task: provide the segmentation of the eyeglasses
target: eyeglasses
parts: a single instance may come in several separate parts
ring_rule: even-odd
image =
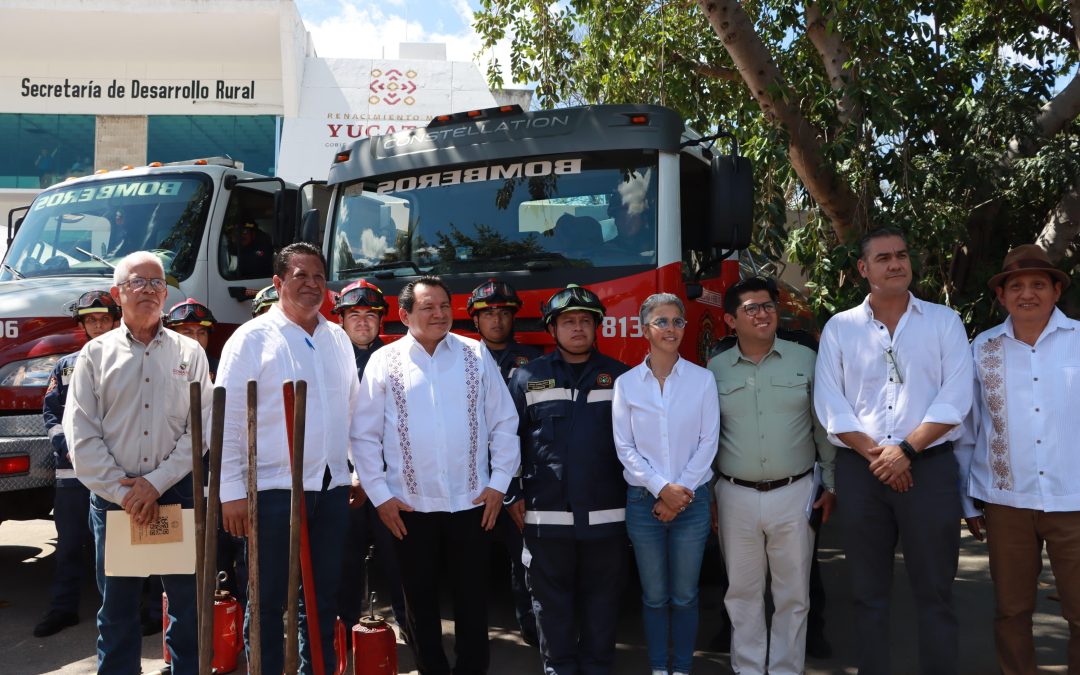
[[[154,292],[161,292],[165,290],[167,285],[165,279],[161,278],[156,278],[148,279],[140,277],[133,277],[120,283],[119,286],[127,285],[133,292],[140,292],[144,290],[148,284]]]
[[[688,322],[682,317],[676,317],[672,319],[669,319],[665,317],[661,317],[649,322],[649,325],[661,330],[665,330],[670,326],[676,329],[684,329]]]
[[[752,317],[756,316],[760,311],[764,311],[767,314],[774,314],[777,310],[777,303],[773,301],[768,301],[761,303],[748,303],[741,306],[747,316]]]
[[[890,381],[893,381],[898,384],[903,384],[904,381],[899,368],[892,348],[891,347],[884,350],[885,359],[889,370]]]

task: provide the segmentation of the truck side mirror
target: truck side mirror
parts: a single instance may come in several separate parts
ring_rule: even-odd
[[[712,157],[711,164],[710,190],[711,196],[708,229],[709,244],[722,249],[735,250],[747,248],[751,242],[753,223],[753,180],[751,164],[748,158],[735,155],[721,155]]]
[[[319,228],[320,222],[319,211],[316,209],[310,209],[305,211],[302,217],[297,238],[300,241],[312,243],[317,246],[321,246],[319,239]]]

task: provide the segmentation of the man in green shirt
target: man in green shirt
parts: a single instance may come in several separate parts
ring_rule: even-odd
[[[804,671],[809,576],[815,536],[807,514],[807,503],[822,511],[822,521],[827,520],[835,501],[832,491],[834,449],[814,415],[812,390],[816,355],[808,348],[776,337],[779,298],[775,283],[761,277],[750,277],[733,286],[724,296],[725,321],[738,337],[737,346],[713,358],[708,365],[717,380],[721,415],[716,493],[719,531],[729,583],[724,602],[733,626],[731,658],[734,672],[796,674]],[[775,609],[768,641],[766,637],[764,588],[767,571],[772,571],[771,593]],[[820,461],[824,492],[818,497],[814,473],[815,460]]]

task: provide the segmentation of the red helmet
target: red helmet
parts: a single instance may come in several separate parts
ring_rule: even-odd
[[[383,293],[378,287],[364,279],[360,279],[344,287],[338,296],[332,311],[336,314],[342,314],[347,309],[353,307],[367,307],[381,314],[386,314],[387,306]]]
[[[502,307],[509,308],[515,313],[522,307],[522,303],[514,288],[507,283],[494,279],[490,279],[473,290],[467,302],[467,313],[471,317],[481,310]]]
[[[77,322],[81,322],[86,315],[94,313],[108,313],[115,321],[121,317],[121,309],[109,293],[101,290],[93,290],[82,294],[71,307],[71,315]]]
[[[164,320],[164,325],[169,328],[183,324],[197,324],[211,329],[217,323],[211,312],[206,306],[191,298],[173,306],[168,312]]]

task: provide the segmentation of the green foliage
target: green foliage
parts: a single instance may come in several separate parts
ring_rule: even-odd
[[[1041,107],[1077,71],[1078,55],[1066,0],[1024,0],[1007,4],[994,0],[894,0],[821,0],[828,30],[840,38],[851,56],[843,90],[832,90],[820,55],[808,37],[803,4],[789,0],[745,0],[742,4],[784,78],[773,94],[796,105],[819,132],[824,156],[859,197],[858,206],[870,226],[893,225],[907,231],[918,257],[917,294],[956,307],[975,331],[997,321],[985,285],[1009,247],[1033,241],[1049,211],[1080,173],[1080,135],[1075,119],[1049,140],[1039,138],[1035,121]],[[571,0],[555,4],[533,0],[482,0],[475,26],[489,48],[509,35],[514,43],[510,67],[492,69],[492,79],[536,84],[539,104],[544,107],[590,103],[654,102],[676,109],[698,130],[729,129],[737,135],[741,150],[754,161],[757,202],[756,252],[796,260],[809,275],[812,305],[822,318],[856,302],[865,292],[855,271],[853,249],[842,244],[790,167],[787,132],[768,122],[740,79],[732,81],[705,74],[706,69],[735,67],[696,2],[689,0]],[[858,115],[846,122],[837,109],[844,95],[858,104]],[[800,226],[791,227],[791,212],[801,212]],[[1029,150],[1010,156],[1010,143]],[[1077,266],[1076,251],[1064,264]]]

